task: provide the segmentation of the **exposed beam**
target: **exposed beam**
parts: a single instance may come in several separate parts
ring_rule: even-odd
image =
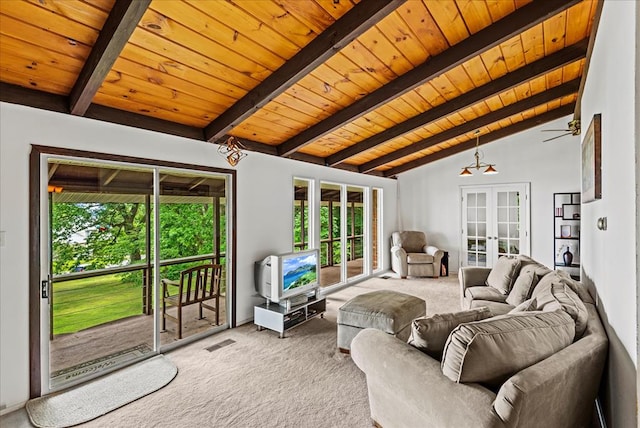
[[[205,136],[207,140],[213,142],[221,137],[274,98],[286,90],[386,16],[407,0],[367,0],[359,3],[320,34],[283,65],[208,125],[205,129]]]
[[[84,116],[93,119],[173,135],[197,140],[204,141],[203,129],[185,125],[113,108],[92,104],[87,111]],[[0,101],[32,107],[50,111],[69,114],[67,97],[47,93],[6,83],[0,82]]]
[[[545,123],[571,114],[575,108],[575,103],[572,103],[534,117],[483,135],[479,144],[482,145],[500,139]],[[398,174],[415,168],[453,155],[474,148],[476,144],[475,138],[468,141],[437,152],[433,154],[398,166],[384,172],[384,177],[393,177]]]
[[[580,2],[580,0],[546,0],[532,2],[518,9],[504,18],[451,47],[442,53],[432,58],[324,120],[306,129],[278,146],[278,153],[282,156],[287,156],[321,137],[413,89],[422,84],[452,69],[473,57],[477,56],[516,35],[534,26],[548,18]]]
[[[120,172],[122,170],[114,170],[111,172],[109,174],[107,169],[107,174],[102,178],[104,178],[101,183],[101,186],[104,187],[108,186],[116,177]]]
[[[458,112],[547,73],[583,58],[586,54],[588,38],[580,42],[534,62],[502,77],[461,95],[454,99],[420,114],[327,157],[326,164],[333,166],[351,157],[373,148],[387,141],[420,128],[444,118],[453,113]]]
[[[558,86],[509,105],[480,117],[424,139],[395,151],[377,158],[360,166],[359,172],[367,172],[387,163],[397,160],[433,146],[473,131],[477,129],[491,124],[540,105],[577,92],[579,85],[579,79],[575,79],[571,81]]]
[[[201,128],[194,127],[151,117],[133,112],[92,104],[83,116],[94,119],[157,132],[167,134],[203,141],[204,139],[203,132]]]
[[[92,49],[70,93],[70,113],[76,115],[84,115],[105,78],[135,29],[151,1],[152,0],[116,0]]]
[[[68,98],[60,95],[52,94],[4,82],[0,82],[0,101],[15,104],[21,105],[62,113],[68,113]]]

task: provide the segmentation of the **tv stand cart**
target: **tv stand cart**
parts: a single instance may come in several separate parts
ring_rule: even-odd
[[[293,306],[289,304],[282,306],[277,303],[269,302],[259,305],[254,306],[254,322],[257,326],[258,332],[265,328],[281,333],[279,338],[284,338],[285,332],[311,319],[319,316],[323,318],[323,314],[326,310],[326,298],[315,295],[309,298],[307,302]]]

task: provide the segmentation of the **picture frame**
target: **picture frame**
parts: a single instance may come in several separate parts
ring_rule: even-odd
[[[560,237],[563,238],[567,238],[571,237],[571,226],[569,225],[561,225],[560,232]]]
[[[601,114],[595,114],[592,119],[586,133],[582,143],[582,193],[581,198],[583,203],[586,203],[601,199],[601,127]]]

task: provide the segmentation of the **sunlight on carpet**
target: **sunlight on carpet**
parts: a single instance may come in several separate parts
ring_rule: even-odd
[[[26,405],[26,409],[33,424],[38,427],[67,427],[89,421],[134,401],[163,387],[173,380],[177,373],[177,368],[173,363],[163,356],[156,356],[149,359],[67,391],[30,400]]]

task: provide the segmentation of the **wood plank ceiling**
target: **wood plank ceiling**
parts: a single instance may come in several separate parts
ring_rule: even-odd
[[[601,7],[601,0],[249,0],[220,1],[182,0],[16,0],[0,2],[0,100],[214,142],[236,136],[247,149],[353,171],[390,177],[475,146],[474,131],[480,130],[482,144],[572,113],[579,115],[578,103],[591,34]]]

